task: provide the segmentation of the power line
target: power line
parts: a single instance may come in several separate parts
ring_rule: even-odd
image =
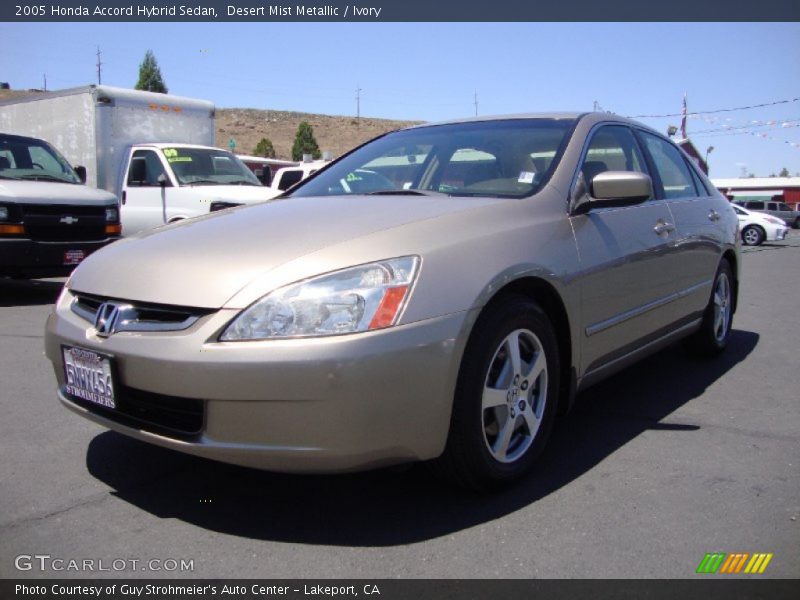
[[[753,105],[733,108],[727,108],[703,111],[691,111],[685,114],[690,115],[715,114],[717,113],[732,112],[772,106],[784,104],[788,104],[800,101],[800,97]],[[627,118],[656,118],[677,117],[684,116],[684,113],[675,113],[656,115],[638,115],[630,116]]]

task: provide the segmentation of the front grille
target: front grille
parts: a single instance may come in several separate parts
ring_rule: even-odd
[[[127,331],[180,331],[189,328],[204,315],[210,314],[213,310],[146,303],[132,303],[85,294],[76,293],[70,310],[92,324],[96,323],[98,311],[104,303],[112,303],[119,308],[115,322],[109,325],[108,334]]]
[[[66,394],[70,401],[96,414],[129,427],[184,440],[197,437],[203,429],[205,410],[205,403],[201,400],[170,396],[145,391],[117,384],[115,388],[115,400],[116,408],[112,409]]]
[[[33,240],[46,242],[75,241],[97,241],[106,239],[109,235],[105,233],[106,219],[106,206],[44,205],[22,205],[22,219],[28,236]]]

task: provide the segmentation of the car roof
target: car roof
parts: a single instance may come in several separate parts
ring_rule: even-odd
[[[14,134],[0,133],[0,138],[5,139],[10,141],[21,142],[23,141],[28,142],[32,141],[40,143],[42,142],[49,143],[44,140],[40,138],[33,137]]]
[[[414,125],[400,130],[411,130],[421,128],[444,125],[511,120],[533,120],[540,119],[586,121],[591,125],[602,122],[616,122],[641,127],[664,137],[647,125],[629,118],[611,113],[603,112],[585,112],[564,111],[560,112],[537,112],[469,117]]]

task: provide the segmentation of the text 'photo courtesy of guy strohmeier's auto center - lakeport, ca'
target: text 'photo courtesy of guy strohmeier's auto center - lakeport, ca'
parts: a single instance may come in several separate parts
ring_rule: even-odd
[[[466,3],[463,24],[375,3],[369,22],[337,13],[269,18],[269,6],[237,4],[234,14],[213,0],[190,14],[151,19],[73,15],[57,23],[30,12],[0,21],[0,52],[10,60],[0,72],[0,337],[4,367],[2,501],[7,510],[0,526],[0,596],[299,596],[467,597],[618,594],[626,580],[636,595],[788,598],[800,573],[800,407],[794,385],[800,234],[800,148],[797,89],[798,20],[761,22],[744,9],[737,22],[627,23],[619,6],[598,22],[536,22],[531,15],[479,22],[477,3]],[[755,59],[749,85],[721,86],[702,74],[728,75]],[[642,46],[640,40],[672,38],[672,51]],[[709,52],[707,68],[687,61],[698,46]],[[534,72],[524,76],[533,45],[541,50]],[[636,55],[637,67],[628,72],[621,61]],[[753,39],[747,54],[735,39]]]

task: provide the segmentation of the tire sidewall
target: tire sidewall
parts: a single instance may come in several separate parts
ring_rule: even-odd
[[[461,430],[450,433],[462,437],[461,446],[480,483],[508,481],[519,477],[528,471],[544,449],[551,430],[557,409],[560,367],[555,333],[547,317],[536,304],[522,297],[512,297],[493,308],[488,316],[478,322],[466,349],[459,374],[453,411],[459,411],[460,420],[453,424]],[[540,342],[547,361],[547,392],[541,424],[530,446],[524,455],[511,463],[501,463],[494,458],[485,444],[482,403],[482,395],[490,365],[499,346],[510,333],[519,329],[527,329],[534,333]]]
[[[705,327],[708,330],[703,333],[708,336],[708,343],[713,345],[716,350],[721,351],[725,349],[728,343],[731,333],[733,317],[733,311],[734,283],[732,270],[727,260],[723,260],[718,269],[714,279],[711,297],[707,311]],[[725,337],[721,340],[717,339],[714,329],[714,296],[720,278],[723,274],[727,277],[730,297],[729,298],[730,307],[728,312]]]
[[[742,240],[745,245],[753,246],[757,246],[764,242],[765,234],[758,227],[753,225],[748,225],[742,232]],[[748,231],[752,231],[756,232],[757,236],[757,240],[751,243],[746,240],[746,235],[745,235]]]

